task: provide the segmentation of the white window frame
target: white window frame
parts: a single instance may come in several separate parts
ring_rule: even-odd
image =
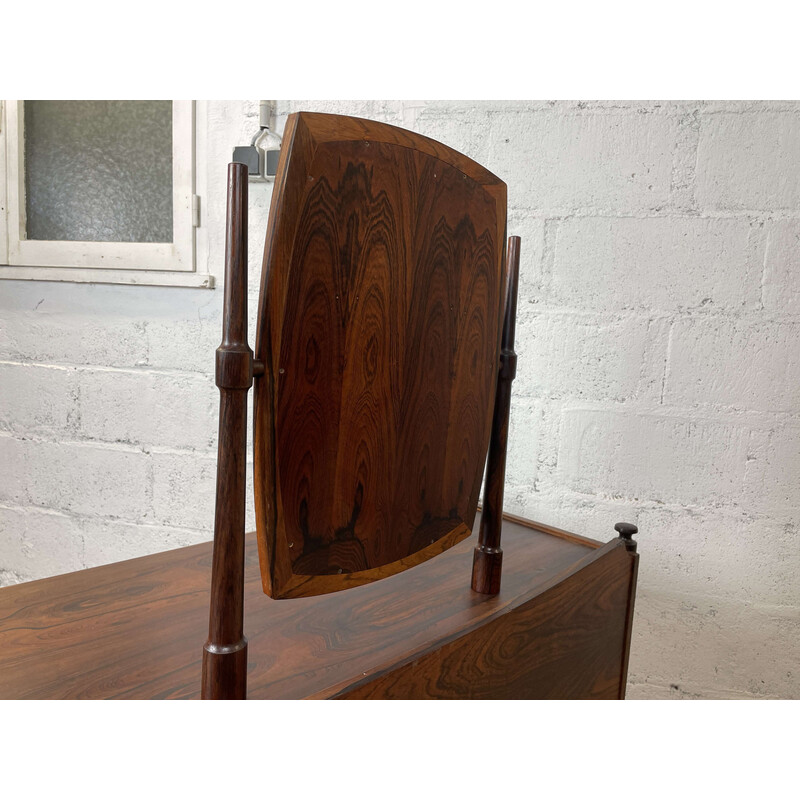
[[[199,224],[199,199],[196,193],[195,103],[191,101],[173,101],[173,243],[101,242],[28,240],[25,236],[24,101],[5,101],[0,119],[0,203],[5,212],[0,215],[0,278],[57,281],[201,287],[214,288],[213,276],[196,272],[197,256],[196,228]]]

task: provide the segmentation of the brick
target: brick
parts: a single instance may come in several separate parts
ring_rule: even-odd
[[[762,296],[764,309],[770,312],[782,314],[800,314],[800,220],[782,220],[767,223],[767,241]]]
[[[489,162],[490,149],[488,133],[491,118],[488,109],[461,109],[457,112],[442,108],[435,104],[428,104],[417,113],[414,120],[413,130],[451,147],[486,167],[508,183],[508,176],[495,172]]]
[[[23,462],[26,451],[26,443],[8,433],[0,433],[0,504],[5,503],[16,505],[23,505],[29,502],[29,491],[26,482],[27,473]]]
[[[721,113],[702,116],[697,157],[697,178],[696,197],[700,208],[711,210],[760,210],[764,211],[793,210],[800,208],[800,116],[795,113],[760,112],[756,113]]]
[[[631,212],[661,209],[669,203],[672,168],[672,154],[676,143],[678,124],[676,118],[653,114],[619,113],[558,113],[551,110],[526,113],[498,113],[492,115],[486,146],[489,152],[484,164],[508,184],[510,204],[562,213],[578,209],[596,209]]]
[[[155,520],[160,524],[203,531],[213,531],[216,487],[216,458],[211,456],[153,453],[153,500]],[[248,531],[255,529],[253,490],[253,465],[248,463],[246,473],[247,477],[246,502],[246,527]]]
[[[516,349],[519,355],[517,378],[514,387],[515,393],[563,397],[620,400],[640,395],[640,384],[644,386],[645,359],[650,323],[646,318],[629,316],[612,318],[604,315],[545,312],[524,316],[518,321]],[[658,397],[663,366],[657,359],[650,380],[650,395]],[[667,336],[662,335],[664,350]]]
[[[287,114],[302,111],[312,111],[322,113],[342,114],[372,119],[393,124],[401,124],[401,111],[402,105],[401,101],[373,100],[332,100],[292,100],[279,104],[278,112]]]
[[[12,570],[0,568],[0,588],[25,582],[30,579],[26,576]]]
[[[156,525],[145,525],[116,521],[110,524],[106,521],[87,518],[80,518],[80,528],[84,543],[84,562],[87,567],[92,567],[193,545],[209,540],[211,536],[208,531],[200,531]]]
[[[640,510],[639,517],[640,584],[667,594],[674,592],[697,598],[718,598],[767,606],[794,606],[799,601],[794,578],[800,571],[800,535],[793,523],[725,511],[652,508]]]
[[[148,365],[152,368],[181,370],[195,372],[208,376],[213,379],[215,368],[215,352],[222,339],[222,318],[221,313],[202,319],[190,319],[154,320],[147,325]],[[251,319],[255,310],[254,304],[250,302]],[[249,329],[255,331],[254,320]]]
[[[132,366],[147,361],[147,348],[145,334],[146,326],[144,322],[128,320],[117,322],[107,318],[100,322],[78,315],[52,315],[48,316],[10,311],[7,321],[7,336],[0,340],[0,358],[49,364],[93,364],[105,366]]]
[[[552,300],[572,307],[604,310],[637,309],[660,313],[669,313],[694,308],[737,309],[757,306],[760,298],[759,284],[763,254],[759,228],[745,219],[684,218],[571,218],[559,223],[556,236],[552,282]]]
[[[628,679],[633,683],[652,683],[677,686],[676,691],[688,696],[705,697],[707,689],[716,692],[744,693],[758,697],[800,698],[795,666],[800,659],[800,623],[795,608],[752,605],[748,603],[685,595],[672,591],[655,591],[640,582],[637,598]],[[676,631],[681,632],[676,643]]]
[[[217,437],[219,393],[210,376],[177,373],[163,374],[147,371],[102,371],[83,369],[79,373],[81,397],[81,435],[87,438],[138,445],[198,449],[208,450],[215,444]]]
[[[77,377],[74,369],[59,367],[45,367],[16,364],[0,364],[0,429],[25,434],[48,434],[55,437],[70,437],[77,428],[79,415]]]
[[[541,454],[539,444],[543,418],[543,409],[540,403],[512,395],[512,405],[510,417],[507,458],[506,463],[506,483],[533,486],[535,482]]]
[[[7,476],[0,484],[0,501],[18,505],[31,505],[80,514],[122,518],[135,521],[146,518],[150,512],[151,484],[148,454],[95,444],[20,440],[0,435],[0,474]]]
[[[517,236],[521,237],[520,256],[520,270],[518,300],[518,314],[522,314],[526,311],[542,302],[544,295],[544,264],[543,266],[545,221],[523,210],[517,209],[510,209],[508,214],[507,229],[509,236]]]
[[[798,109],[798,102],[791,100],[786,101],[782,100],[724,100],[720,101],[700,101],[700,106],[705,113],[735,113],[739,114],[743,112],[757,113],[770,112],[787,112],[796,113]]]
[[[758,319],[713,317],[679,319],[674,324],[669,366],[665,383],[664,402],[678,404],[716,404],[760,412],[771,411],[797,412],[797,388],[800,383],[800,323],[782,323]]]
[[[566,409],[563,413],[557,479],[569,488],[582,494],[638,501],[711,505],[741,501],[749,441],[749,431],[745,426],[621,411]]]
[[[671,205],[674,210],[686,213],[696,213],[696,205],[694,193],[696,177],[697,147],[700,125],[697,109],[685,108],[680,110],[689,113],[683,113],[678,119],[678,129],[676,147],[673,157],[671,196]]]
[[[795,425],[787,425],[768,432],[766,445],[754,450],[749,458],[745,483],[746,501],[749,509],[777,518],[788,517],[795,520],[800,508],[800,499],[797,477],[800,472],[800,428]]]
[[[82,533],[75,518],[48,510],[0,507],[0,568],[4,569],[30,580],[38,579],[79,570],[85,566],[83,556],[84,547]]]
[[[629,679],[626,691],[626,700],[749,700],[772,699],[776,696],[762,694],[756,695],[736,690],[721,690],[705,686],[701,687],[695,684],[684,685],[670,684],[665,685],[655,682],[634,683]]]

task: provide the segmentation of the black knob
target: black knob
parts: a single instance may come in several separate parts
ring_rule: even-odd
[[[618,532],[625,543],[625,548],[630,552],[636,553],[636,542],[632,539],[633,535],[638,533],[638,527],[630,523],[620,522],[614,526],[616,531]]]
[[[637,526],[630,523],[620,522],[614,525],[614,527],[621,537],[630,540],[632,536],[638,533],[638,529]]]

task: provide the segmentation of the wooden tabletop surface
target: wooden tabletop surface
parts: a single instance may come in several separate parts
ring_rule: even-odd
[[[506,609],[524,603],[591,558],[598,542],[508,517],[503,528],[504,565],[502,590],[497,597],[476,594],[469,589],[474,535],[437,558],[382,581],[335,594],[291,600],[272,600],[263,594],[254,533],[246,536],[245,633],[249,641],[248,690],[249,698],[282,698],[323,697],[348,684],[459,636]],[[211,542],[0,589],[0,698],[199,698],[201,653],[207,633]]]

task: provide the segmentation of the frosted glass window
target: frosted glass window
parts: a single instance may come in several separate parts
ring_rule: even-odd
[[[24,101],[26,239],[42,240],[114,242],[173,242],[172,101],[105,101]]]

